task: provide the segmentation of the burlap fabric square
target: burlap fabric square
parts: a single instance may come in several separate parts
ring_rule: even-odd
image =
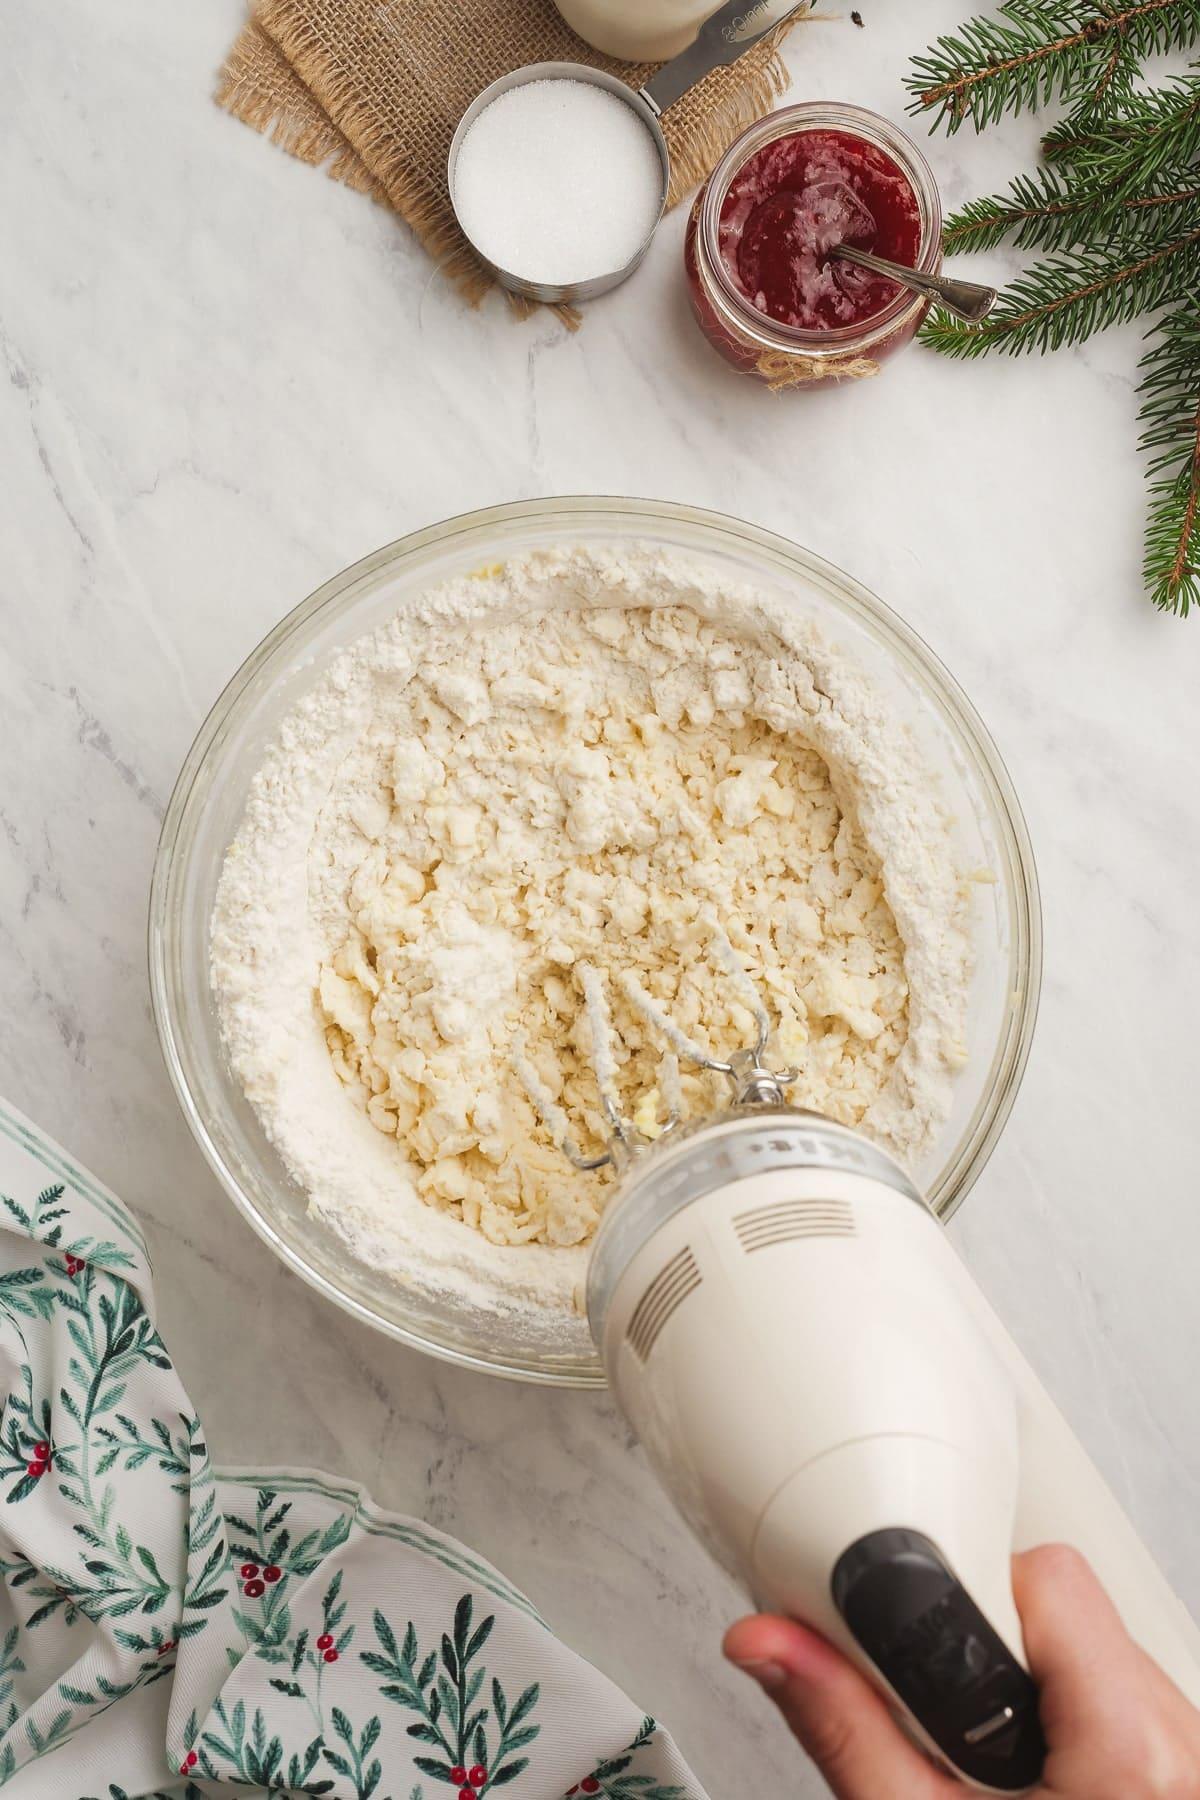
[[[391,206],[414,230],[427,251],[462,295],[476,304],[494,283],[459,232],[449,200],[445,171],[450,141],[463,111],[486,85],[518,66],[541,60],[575,60],[610,70],[638,87],[657,66],[619,63],[592,50],[566,27],[551,0],[365,0],[260,0],[221,71],[218,102],[291,153]],[[663,122],[673,163],[671,205],[706,177],[734,136],[770,108],[788,85],[775,34],[747,52],[735,66],[715,71],[666,113]],[[511,296],[518,314],[531,309]],[[570,324],[577,321],[569,309],[559,309]]]

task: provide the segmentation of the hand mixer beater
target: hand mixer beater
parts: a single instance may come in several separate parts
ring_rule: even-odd
[[[577,967],[607,1143],[589,1156],[572,1139],[566,1115],[521,1049],[517,1071],[556,1142],[580,1170],[613,1164],[619,1180],[595,1241],[587,1289],[588,1318],[612,1388],[664,1484],[695,1533],[765,1608],[792,1616],[825,1634],[873,1679],[927,1751],[962,1780],[987,1792],[1020,1793],[1040,1780],[1045,1750],[1009,1576],[1012,1552],[1053,1540],[1074,1545],[1089,1558],[1133,1634],[1194,1703],[1200,1704],[1200,1635],[1080,1445],[963,1266],[908,1173],[862,1134],[785,1101],[798,1071],[768,1066],[769,1015],[723,931],[713,925],[712,949],[756,1027],[754,1045],[718,1059],[684,1033],[631,974],[618,981],[631,1010],[665,1045],[659,1084],[666,1120],[634,1124],[619,1105],[614,1025],[600,972]],[[724,1076],[733,1094],[726,1107],[684,1124],[678,1061]]]

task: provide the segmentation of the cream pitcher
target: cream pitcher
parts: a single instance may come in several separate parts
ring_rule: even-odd
[[[600,52],[628,61],[659,61],[674,57],[694,41],[702,23],[717,9],[714,0],[556,0],[561,15],[576,33]],[[747,0],[746,10],[751,16],[759,9],[752,0]]]

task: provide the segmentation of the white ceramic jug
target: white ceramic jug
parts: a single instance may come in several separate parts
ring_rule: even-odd
[[[716,10],[715,0],[555,0],[561,15],[576,33],[600,52],[629,61],[661,61],[675,56],[693,42],[702,23]]]

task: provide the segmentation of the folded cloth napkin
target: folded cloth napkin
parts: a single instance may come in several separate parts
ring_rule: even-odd
[[[383,1512],[353,1483],[298,1469],[219,1471],[211,1466],[202,1428],[156,1328],[152,1279],[143,1235],[125,1207],[24,1118],[0,1101],[0,1372],[5,1397],[0,1436],[0,1785],[22,1800],[194,1800],[207,1795],[325,1795],[334,1800],[461,1800],[509,1787],[522,1800],[554,1800],[577,1789],[614,1800],[705,1800],[667,1736],[611,1683],[554,1637],[529,1600],[478,1555],[420,1521]]]
[[[385,201],[409,223],[428,252],[469,301],[478,302],[493,281],[458,230],[446,183],[447,158],[454,129],[469,104],[494,79],[528,63],[556,60],[583,62],[615,72],[636,88],[658,65],[627,65],[595,52],[567,28],[552,0],[459,0],[451,7],[428,0],[256,0],[253,17],[229,53],[217,90],[219,103],[305,161],[326,164],[332,175]],[[671,204],[707,175],[738,131],[766,112],[787,86],[788,75],[776,51],[782,31],[752,48],[734,65],[716,70],[666,112],[662,122],[672,156]],[[510,295],[518,313],[530,306]]]

